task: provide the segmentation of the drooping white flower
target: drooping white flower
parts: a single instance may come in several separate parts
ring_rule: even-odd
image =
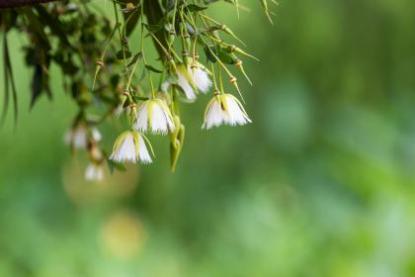
[[[113,151],[110,157],[110,160],[120,163],[127,162],[134,163],[141,162],[147,164],[152,162],[152,159],[148,151],[143,135],[136,131],[126,131],[119,136],[116,140],[113,149]]]
[[[97,128],[88,129],[86,125],[82,123],[81,123],[68,130],[65,136],[65,143],[69,145],[75,149],[86,149],[88,145],[89,140],[91,139],[97,142],[101,140],[102,137],[100,133]]]
[[[85,171],[85,179],[88,181],[102,181],[104,178],[104,169],[102,164],[90,163],[87,167]]]
[[[177,66],[177,73],[176,71],[177,77],[177,84],[183,91],[185,95],[188,100],[195,100],[196,98],[196,94],[194,90],[194,85],[192,76],[189,71],[187,67],[185,65],[181,64],[182,65]]]
[[[162,84],[162,90],[166,92],[171,85],[175,84],[181,88],[187,99],[192,101],[196,99],[196,89],[203,93],[207,93],[212,85],[208,72],[204,66],[197,62],[195,62],[190,66],[186,66],[185,64],[181,64],[176,67],[176,74],[175,79],[171,79],[167,81]]]
[[[209,103],[206,109],[204,118],[204,122],[201,128],[208,129],[216,126],[225,125],[229,125],[233,126],[238,125],[244,125],[252,122],[248,116],[239,100],[234,96],[230,94],[220,94],[215,96]]]
[[[156,134],[166,134],[170,132],[174,131],[175,127],[172,115],[168,106],[163,100],[159,99],[151,99],[142,103],[138,109],[137,113],[137,117],[134,123],[133,128],[138,131],[143,132],[147,132],[149,131]]]
[[[211,87],[212,86],[212,82],[207,71],[202,65],[198,63],[194,63],[190,68],[190,72],[192,77],[193,82],[198,89],[200,91],[203,93],[207,93]]]

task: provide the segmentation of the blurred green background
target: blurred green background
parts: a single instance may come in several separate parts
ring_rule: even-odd
[[[235,11],[229,5],[217,4],[211,14],[224,21],[238,33],[261,62],[246,61],[246,65],[255,86],[243,85],[247,109],[255,123],[242,128],[223,127],[206,132],[200,130],[203,109],[210,97],[202,96],[197,104],[184,107],[188,137],[179,167],[175,175],[169,172],[167,139],[154,138],[158,162],[150,166],[131,167],[127,174],[115,175],[102,184],[90,184],[83,181],[85,158],[80,154],[74,157],[63,143],[63,136],[76,110],[68,95],[63,94],[59,73],[53,75],[54,103],[44,99],[29,113],[29,71],[23,66],[20,48],[24,39],[19,36],[12,37],[14,63],[20,95],[20,117],[15,128],[11,116],[0,132],[0,276],[335,276],[415,276],[415,34],[415,1],[405,0],[280,0],[273,27],[266,21],[257,1],[243,1],[251,9],[238,20]],[[103,130],[109,147],[121,128],[112,122]]]

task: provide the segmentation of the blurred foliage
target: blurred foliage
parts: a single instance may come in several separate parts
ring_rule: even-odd
[[[408,0],[318,0],[314,1],[288,0],[280,2],[274,27],[270,27],[253,2],[250,13],[242,12],[239,20],[232,9],[219,4],[214,15],[232,20],[231,24],[261,60],[248,65],[255,87],[242,87],[255,124],[239,129],[222,128],[209,132],[200,131],[201,118],[188,116],[189,132],[183,160],[175,174],[159,168],[168,163],[168,146],[157,142],[160,164],[142,168],[127,175],[115,176],[104,185],[83,183],[77,164],[85,161],[81,156],[72,160],[62,144],[62,134],[74,108],[68,105],[68,97],[57,97],[53,104],[41,99],[37,110],[22,113],[17,128],[10,122],[1,130],[0,193],[0,276],[334,276],[415,276],[415,189],[415,141],[414,80],[415,64],[413,27],[415,23],[415,3]],[[16,64],[19,91],[27,90],[28,74],[24,66]],[[205,98],[182,112],[192,115],[209,100]],[[13,57],[20,57],[19,37],[15,36],[10,42],[14,50]],[[105,136],[115,136],[116,124],[109,124]],[[60,86],[58,73],[51,90]]]

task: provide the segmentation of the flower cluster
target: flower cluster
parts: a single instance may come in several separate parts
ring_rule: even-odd
[[[55,63],[61,68],[64,79],[79,110],[64,139],[73,151],[85,150],[91,162],[85,170],[85,179],[99,181],[104,179],[104,167],[107,162],[111,168],[121,169],[124,163],[152,163],[155,157],[148,135],[167,135],[170,142],[172,171],[176,167],[184,142],[185,130],[180,113],[180,105],[196,102],[202,93],[210,98],[205,111],[202,129],[209,129],[222,125],[245,125],[251,121],[240,100],[241,96],[237,76],[242,76],[250,83],[242,62],[242,57],[255,58],[237,46],[227,41],[229,37],[240,41],[231,29],[211,17],[208,12],[211,5],[232,4],[239,11],[239,1],[173,0],[166,1],[156,0],[108,0],[113,13],[112,17],[89,8],[97,3],[85,1],[73,2],[62,1],[26,9],[24,13],[5,12],[0,23],[4,30],[15,28],[22,32],[26,32],[35,44],[26,48],[26,62],[34,68],[32,104],[42,95],[51,96],[47,73],[51,63]],[[97,127],[110,119],[127,120],[115,141],[112,152],[107,153],[101,146],[102,137]],[[4,49],[6,66],[10,67],[6,31]],[[268,4],[271,0],[259,0],[266,13],[270,15]],[[159,57],[150,59],[150,47],[155,49]],[[5,83],[11,83],[12,94],[15,86],[12,78]],[[233,89],[225,88],[224,83],[227,79]],[[23,20],[16,20],[16,16],[21,16]],[[12,68],[6,68],[9,73]],[[230,94],[230,89],[236,93]]]

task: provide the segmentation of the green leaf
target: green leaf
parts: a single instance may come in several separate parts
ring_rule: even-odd
[[[158,73],[162,73],[163,71],[156,68],[151,65],[145,65],[146,68],[151,71]]]
[[[4,120],[7,113],[9,98],[9,84],[10,82],[12,92],[12,96],[14,109],[14,116],[15,122],[17,121],[18,111],[17,92],[15,84],[10,55],[8,44],[7,34],[4,35],[3,44],[4,67],[5,87],[5,99],[2,120]]]
[[[123,14],[124,20],[124,26],[125,34],[128,38],[131,35],[137,26],[141,16],[141,7],[138,0],[123,0],[121,1],[121,5],[124,10]],[[128,2],[134,5],[136,8],[130,11],[126,10]]]
[[[130,51],[126,50],[119,50],[116,54],[117,59],[121,60],[130,58],[132,55],[132,53]]]
[[[138,53],[134,55],[128,64],[127,67],[130,67],[134,65],[138,60],[142,58],[142,52],[138,52]]]

